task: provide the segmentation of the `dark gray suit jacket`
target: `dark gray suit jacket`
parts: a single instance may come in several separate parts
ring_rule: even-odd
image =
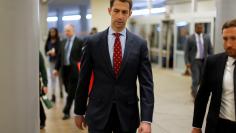
[[[106,30],[93,36],[88,39],[85,47],[81,62],[81,69],[80,76],[75,98],[75,114],[80,115],[86,114],[86,120],[90,128],[97,129],[103,129],[105,125],[109,118],[113,102],[115,102],[117,107],[118,116],[121,123],[121,127],[125,132],[138,127],[140,123],[139,110],[138,103],[139,99],[137,95],[137,86],[136,84],[137,78],[139,79],[140,89],[139,88],[141,103],[140,101],[141,111],[141,121],[147,121],[152,122],[154,104],[153,81],[151,66],[148,56],[148,52],[147,45],[146,41],[128,31],[127,32],[124,56],[122,62],[120,71],[117,80],[115,77],[111,62],[109,53],[108,48],[108,43],[107,38],[108,34],[108,30]],[[92,71],[94,71],[94,84],[91,92],[89,96],[89,101],[87,107],[88,92],[90,77]]]
[[[188,64],[192,64],[195,59],[197,52],[197,46],[195,34],[191,35],[187,40],[187,43],[185,49],[185,63]],[[213,50],[211,42],[209,36],[205,34],[203,34],[204,48],[204,54],[206,58],[208,55],[212,55],[213,54]]]
[[[72,69],[71,72],[71,79],[75,79],[77,83],[78,79],[78,70],[77,63],[80,62],[81,57],[82,53],[83,41],[81,40],[77,37],[75,37],[74,40],[70,55],[70,61]],[[67,42],[67,41],[65,38],[61,43],[59,50],[58,56],[56,61],[55,68],[55,69],[59,71],[59,70],[63,71],[63,66],[65,63],[64,64],[65,52],[65,46]]]
[[[226,53],[222,53],[213,56],[209,56],[206,61],[204,73],[203,74],[203,78],[197,95],[195,101],[194,111],[193,122],[193,127],[196,127],[201,128],[202,126],[206,110],[207,105],[211,93],[210,105],[206,121],[206,126],[205,133],[215,133],[216,131],[219,118],[221,104],[223,85],[223,81],[225,66],[227,61],[227,57]]]

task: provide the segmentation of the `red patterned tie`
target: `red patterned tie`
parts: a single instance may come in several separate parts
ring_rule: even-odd
[[[122,51],[120,39],[120,33],[114,33],[115,37],[114,49],[113,58],[113,64],[114,72],[117,79],[118,75],[120,68],[122,60]]]

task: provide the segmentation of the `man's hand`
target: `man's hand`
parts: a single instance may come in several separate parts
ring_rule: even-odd
[[[193,128],[192,131],[192,133],[202,133],[201,128]]]
[[[55,77],[59,75],[59,72],[57,70],[53,70],[53,74]]]
[[[43,91],[46,95],[48,92],[48,87],[43,87]]]
[[[151,123],[141,122],[141,123],[138,129],[138,133],[151,133]]]
[[[191,64],[186,64],[186,67],[189,68],[191,67]]]
[[[80,115],[82,116],[75,116],[75,123],[78,128],[82,130],[84,130],[85,127],[86,129],[87,125],[88,124],[86,124],[84,116]]]
[[[53,49],[52,49],[46,53],[48,54],[46,55],[50,56],[55,57],[56,55],[54,47]]]

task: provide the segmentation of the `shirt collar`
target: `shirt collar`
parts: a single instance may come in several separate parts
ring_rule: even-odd
[[[232,57],[228,56],[228,60],[227,61],[230,65],[234,65],[234,63],[236,60],[236,59],[235,59]]]
[[[108,34],[109,35],[113,35],[113,33],[117,33],[111,28],[113,27],[109,27]],[[120,36],[124,36],[125,38],[126,34],[126,28],[125,28],[120,32],[118,32],[122,35]]]
[[[75,35],[74,35],[70,38],[67,38],[68,41],[70,39],[70,41],[73,41],[75,37]]]
[[[199,36],[199,34],[195,33],[195,36]],[[203,33],[201,33],[200,36],[201,38],[203,35]]]

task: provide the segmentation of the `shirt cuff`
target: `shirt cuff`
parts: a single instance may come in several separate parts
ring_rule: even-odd
[[[152,124],[152,122],[146,121],[142,121],[142,123],[145,123]]]
[[[86,115],[80,115],[74,114],[74,117],[84,116]]]

